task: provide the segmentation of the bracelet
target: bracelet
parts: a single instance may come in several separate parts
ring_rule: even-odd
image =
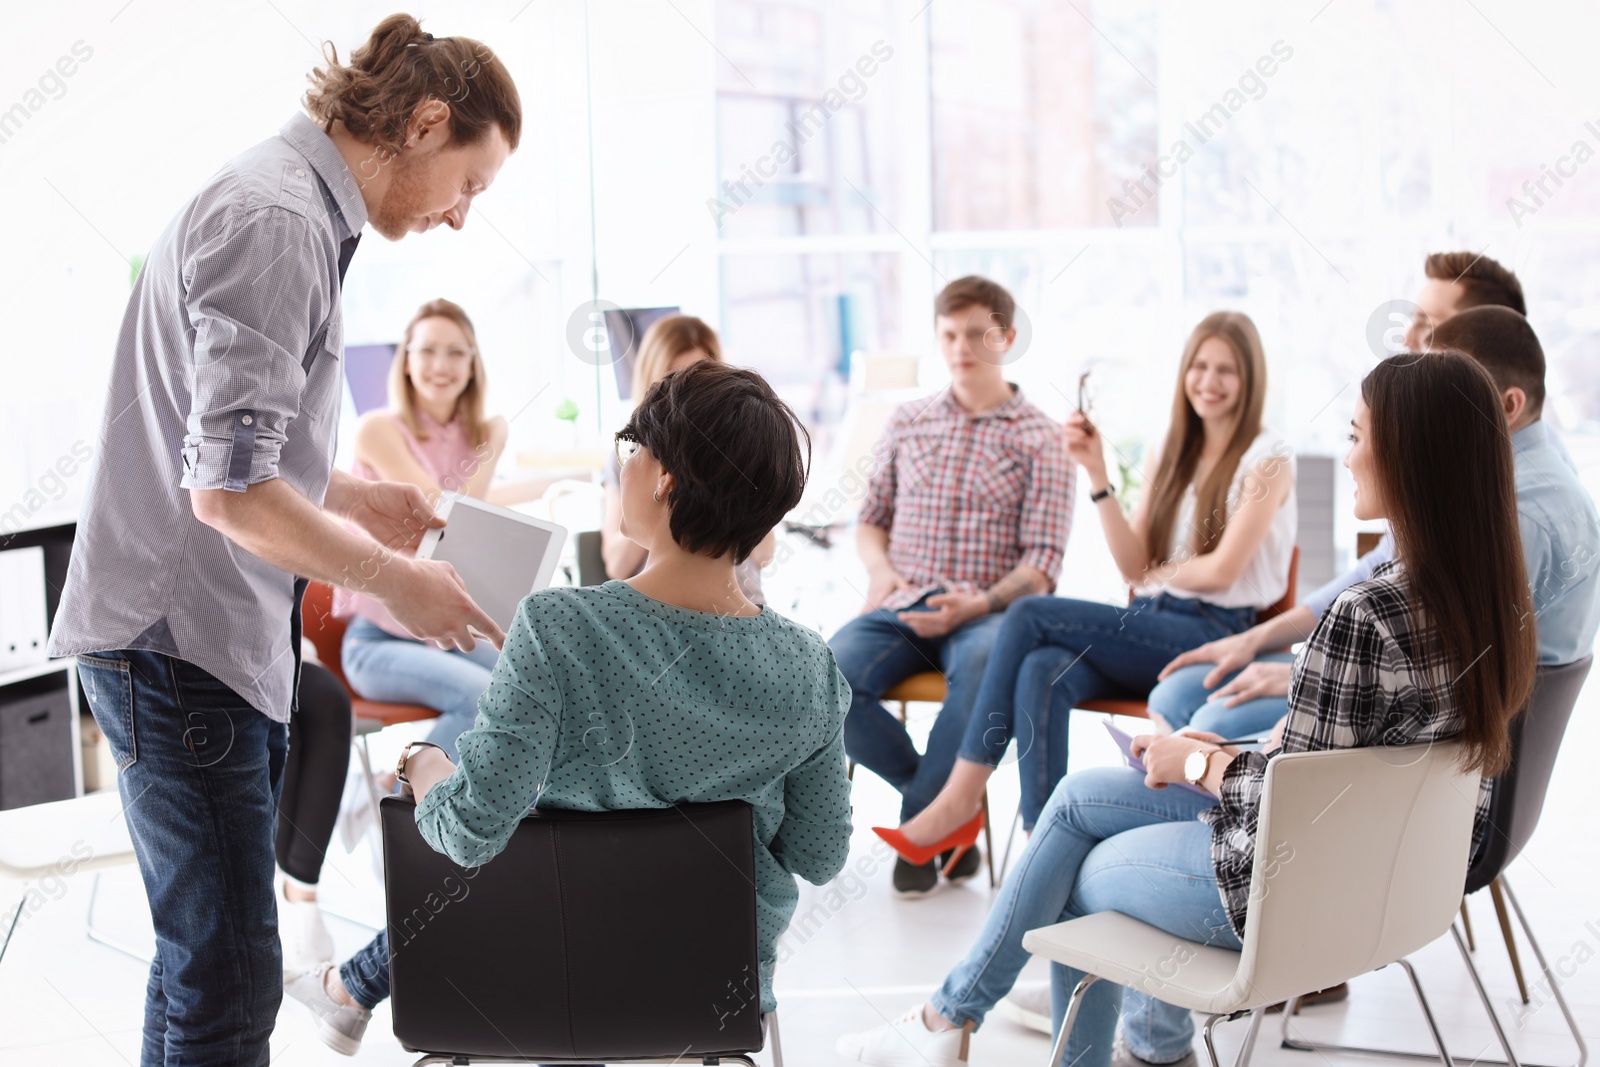
[[[1112,492],[1111,488],[1109,486],[1097,492],[1091,492],[1090,498],[1091,503],[1097,504],[1101,501],[1111,496]]]
[[[444,752],[441,746],[425,741],[411,741],[402,750],[396,768],[396,777],[399,782],[409,785],[411,784],[405,773],[406,765],[413,748],[428,747]]]

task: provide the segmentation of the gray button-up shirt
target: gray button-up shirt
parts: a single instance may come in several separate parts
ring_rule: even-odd
[[[356,182],[334,144],[310,118],[297,114],[274,136],[231,160],[192,197],[152,246],[134,288],[118,338],[99,450],[50,644],[52,656],[131,648],[155,651],[189,661],[214,675],[253,707],[281,722],[290,715],[296,658],[289,639],[295,577],[259,559],[193,517],[189,489],[244,490],[251,484],[279,477],[316,504],[322,502],[330,478],[341,399],[340,253],[368,220]]]

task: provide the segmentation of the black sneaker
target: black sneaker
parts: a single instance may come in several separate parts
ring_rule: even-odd
[[[903,898],[920,898],[928,895],[938,889],[940,862],[936,860],[924,865],[914,865],[902,857],[897,856],[892,875],[892,887],[895,894]]]
[[[958,883],[971,879],[979,873],[982,867],[982,857],[978,846],[973,846],[965,852],[946,876],[949,882]],[[952,852],[945,852],[939,858],[938,865],[941,872],[949,861]]]

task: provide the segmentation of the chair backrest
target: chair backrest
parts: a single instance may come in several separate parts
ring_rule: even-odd
[[[681,1057],[685,1061],[758,1050],[762,1044],[752,813],[743,801],[683,805],[665,809],[584,813],[544,809],[526,816],[499,857],[479,868],[463,869],[427,845],[414,824],[414,803],[391,796],[382,801],[394,1032],[407,1050],[461,1055],[617,1062],[626,1059]]]
[[[302,601],[302,632],[305,639],[311,641],[321,665],[335,675],[349,689],[342,668],[342,644],[348,620],[333,616],[333,588],[326,583],[311,581],[307,585]]]
[[[1581,689],[1592,664],[1592,656],[1569,664],[1540,668],[1529,704],[1510,724],[1512,763],[1494,782],[1489,811],[1490,831],[1482,849],[1468,872],[1465,891],[1469,894],[1487,886],[1518,856],[1536,829],[1562,738]]]
[[[1262,1004],[1337,984],[1399,959],[1442,936],[1457,912],[1467,863],[1480,776],[1459,770],[1459,745],[1450,743],[1360,748],[1278,755],[1268,764],[1255,845],[1255,858],[1242,955],[1231,990]]]
[[[1261,622],[1282,614],[1294,607],[1297,599],[1297,584],[1300,549],[1298,543],[1292,549],[1286,587],[1283,596],[1276,602],[1258,613],[1257,621]]]

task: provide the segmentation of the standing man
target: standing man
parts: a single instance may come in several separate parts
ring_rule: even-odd
[[[264,1065],[283,986],[273,882],[273,833],[299,662],[301,593],[307,578],[366,591],[418,637],[465,649],[503,637],[446,564],[404,556],[426,528],[443,526],[415,486],[359,480],[332,469],[341,393],[342,324],[339,287],[365,224],[390,241],[444,223],[457,230],[520,139],[520,100],[505,66],[481,43],[424,33],[414,17],[394,14],[342,66],[330,45],[328,67],[312,71],[304,108],[270,138],[227,163],[186,203],[153,246],[133,290],[117,345],[97,467],[80,525],[50,649],[54,656],[78,655],[82,691],[115,756],[124,808],[153,916],[157,942],[147,993],[141,1065]]]
[[[953,767],[1003,611],[1016,598],[1053,591],[1070,526],[1074,476],[1059,428],[1003,377],[1015,336],[1015,300],[1001,285],[970,275],[948,283],[935,300],[935,321],[940,349],[951,376],[950,389],[900,406],[889,420],[878,451],[885,457],[871,478],[859,518],[856,544],[870,581],[863,610],[829,641],[853,695],[844,730],[847,754],[902,792],[902,822],[921,811],[942,788]],[[884,693],[912,674],[942,670],[948,691],[923,753],[918,753],[904,725],[879,702]],[[897,857],[891,885],[901,897],[921,897],[938,889],[940,860],[917,866]],[[973,848],[948,873],[952,881],[977,873],[979,853]]]

